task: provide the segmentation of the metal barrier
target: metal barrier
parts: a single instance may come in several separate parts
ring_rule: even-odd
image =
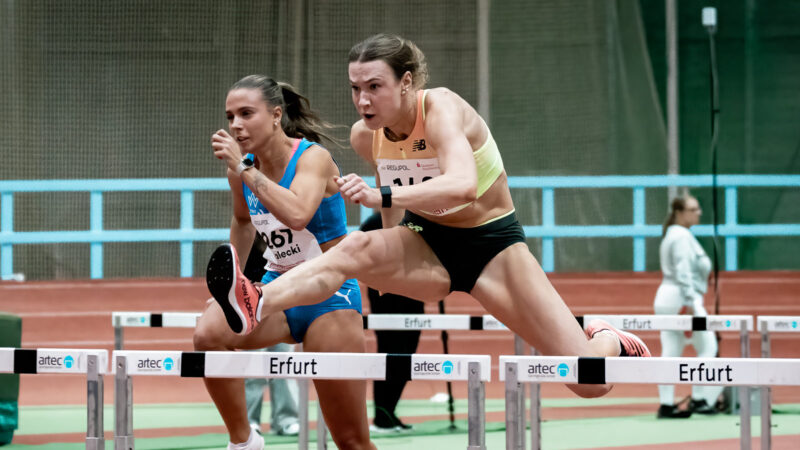
[[[384,380],[388,377],[404,377],[411,380],[423,379],[434,380],[466,380],[470,389],[468,411],[468,450],[485,450],[485,427],[484,382],[490,381],[491,362],[489,355],[436,355],[414,354],[409,355],[340,353],[299,353],[291,352],[269,353],[236,352],[122,351],[114,351],[112,358],[115,370],[115,450],[131,450],[135,447],[132,423],[132,376],[141,375],[222,378],[256,378],[339,379]]]
[[[490,315],[477,316],[453,314],[369,314],[364,316],[364,329],[379,330],[508,330],[506,326]],[[160,313],[146,312],[112,312],[112,323],[115,334],[115,350],[123,350],[124,340],[124,328],[129,327],[136,328],[143,327],[168,328],[166,327],[194,328],[198,318],[203,314],[198,312],[164,312]]]
[[[761,335],[761,354],[762,358],[770,358],[771,354],[771,348],[770,333],[800,333],[800,316],[757,316],[757,328]],[[771,388],[768,386],[762,386],[760,391],[761,397],[761,450],[767,450],[771,448],[771,415],[772,411],[771,406]]]
[[[107,373],[108,361],[108,352],[104,350],[70,349],[54,349],[46,348],[36,349],[0,348],[0,373],[31,374],[87,374],[87,423],[86,446],[87,450],[101,450],[105,449],[103,430],[103,374]]]
[[[364,329],[376,330],[507,330],[506,326],[490,315],[475,316],[454,314],[448,315],[401,314],[376,314],[363,316]],[[112,312],[112,318],[115,334],[115,350],[122,350],[124,345],[124,327],[173,327],[194,328],[201,313],[183,312],[166,312],[162,313],[140,312]],[[299,422],[301,427],[300,435],[301,447],[307,446],[308,432],[308,417],[309,389],[307,380],[301,379],[298,383]],[[318,404],[317,411],[317,436],[318,442],[324,442],[326,435],[326,427]],[[521,340],[516,336],[519,345]]]
[[[506,383],[506,448],[516,450],[522,448],[517,441],[519,422],[514,401],[520,383],[537,383],[548,382],[574,384],[634,383],[639,384],[691,384],[739,386],[743,388],[750,386],[785,385],[800,386],[800,359],[693,358],[626,358],[614,357],[598,358],[576,357],[510,356],[500,356],[500,379]],[[740,441],[741,449],[749,449],[751,444],[750,427],[745,428],[745,423],[749,423],[749,416],[743,414]]]
[[[193,243],[200,241],[225,241],[230,237],[228,228],[209,228],[199,229],[194,227],[194,194],[198,191],[227,191],[229,187],[225,178],[183,178],[177,179],[51,180],[0,180],[0,279],[13,279],[13,246],[23,244],[62,243],[90,243],[90,275],[92,279],[103,278],[103,244],[109,242],[157,242],[172,241],[180,243],[180,277],[193,277]],[[674,186],[711,187],[714,181],[710,175],[655,175],[651,176],[619,176],[509,177],[509,186],[513,189],[541,189],[541,225],[523,227],[527,238],[542,238],[542,266],[547,273],[554,270],[554,239],[566,237],[633,237],[633,271],[644,271],[646,258],[645,239],[660,237],[662,225],[648,225],[645,220],[646,202],[646,189]],[[738,189],[744,187],[800,187],[800,175],[719,175],[716,184],[725,191],[725,216],[717,231],[725,240],[725,270],[738,270],[738,238],[756,236],[800,236],[800,224],[738,224]],[[180,229],[125,230],[103,230],[103,194],[107,192],[133,192],[138,191],[180,191]],[[34,231],[14,231],[14,194],[33,192],[89,192],[90,230]],[[631,188],[632,192],[633,223],[629,225],[557,225],[555,221],[555,189],[580,189]],[[697,225],[692,230],[698,236],[714,235],[713,225]],[[360,214],[362,220],[369,216],[371,210],[361,207]],[[365,177],[368,183],[374,185],[374,177]]]
[[[722,315],[700,316],[676,315],[584,315],[575,317],[583,328],[593,319],[602,319],[619,329],[627,331],[696,331],[739,332],[741,353],[742,358],[750,357],[749,340],[749,331],[753,331],[753,317],[744,315]],[[538,394],[538,385],[532,387],[531,404],[531,441],[533,450],[541,448],[541,406]],[[742,420],[742,435],[750,437],[750,401],[749,388],[744,386],[739,389],[741,406],[740,413]],[[522,422],[522,426],[514,428],[515,435],[514,439],[515,445],[523,444],[518,448],[524,448],[525,437],[524,432],[524,404],[521,399],[525,396],[519,396],[517,391],[517,398],[510,400],[516,411],[517,422]],[[507,405],[507,417],[510,411]]]

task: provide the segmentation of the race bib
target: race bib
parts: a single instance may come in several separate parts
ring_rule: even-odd
[[[426,181],[442,174],[441,173],[437,158],[426,158],[424,159],[408,159],[402,160],[380,159],[375,160],[382,185],[407,186]],[[462,209],[470,204],[465,204],[450,208],[443,208],[430,211],[421,211],[429,215],[442,216],[453,213]]]
[[[305,261],[309,260],[323,253],[314,235],[306,229],[298,231],[291,229],[283,224],[271,213],[260,213],[251,216],[251,220],[258,234],[266,244],[267,248],[263,255],[267,262],[266,269],[283,273]]]

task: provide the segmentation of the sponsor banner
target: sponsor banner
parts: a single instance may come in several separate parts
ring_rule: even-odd
[[[468,380],[469,373],[468,368],[469,362],[476,361],[481,364],[481,381],[490,381],[491,363],[489,355],[445,355],[423,354],[413,354],[411,358],[411,379],[454,380]]]
[[[506,363],[517,363],[517,373],[518,381],[523,382],[544,382],[577,383],[578,377],[577,365],[578,357],[537,357],[515,356],[501,356],[499,368],[501,381],[505,381]]]
[[[130,375],[153,375],[180,376],[181,351],[114,351],[112,355],[114,363],[112,367],[112,372],[116,372],[116,361],[119,356],[125,356],[127,359],[127,373]]]
[[[162,327],[170,327],[193,328],[196,326],[197,321],[201,315],[201,313],[191,313],[169,312],[162,313]]]
[[[150,312],[114,312],[112,315],[112,325],[115,327],[150,327]]]
[[[491,315],[483,315],[482,320],[483,318],[483,330],[508,330],[508,328],[502,323]]]
[[[758,331],[781,332],[800,332],[800,316],[758,316],[757,321]]]
[[[606,382],[613,383],[681,384],[706,385],[752,385],[757,384],[757,367],[753,360],[738,358],[684,358],[672,357],[650,358],[616,358],[606,358]]]
[[[645,331],[649,330],[662,331],[692,331],[692,316],[686,315],[584,315],[584,328],[592,319],[601,319],[622,330],[635,331]]]
[[[274,353],[264,352],[206,352],[205,367],[205,376],[219,378],[231,377],[276,378],[339,379],[384,379],[386,370],[386,354],[279,352]]]
[[[737,315],[717,315],[715,316],[707,316],[706,320],[707,330],[712,331],[741,331],[741,324],[744,322],[748,331],[753,331],[753,316]]]
[[[61,349],[37,349],[36,359],[37,373],[87,373],[87,356],[91,354],[98,356],[98,373],[106,373],[108,365],[108,353],[104,350],[83,350]]]
[[[14,354],[15,348],[0,348],[0,373],[14,373]]]
[[[377,330],[423,330],[427,329],[434,330],[470,330],[470,315],[458,315],[454,314],[444,315],[409,314],[368,314],[368,329]]]

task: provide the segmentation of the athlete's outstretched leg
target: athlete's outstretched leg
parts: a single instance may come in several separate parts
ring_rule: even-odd
[[[541,268],[524,243],[517,243],[507,248],[492,259],[484,269],[471,293],[488,311],[531,345],[546,355],[587,356],[619,356],[625,342],[614,328],[598,323],[588,338]],[[603,395],[611,389],[611,385],[567,385],[577,394],[584,397],[595,397]],[[646,347],[636,336],[636,346]],[[627,352],[632,353],[637,349],[631,347]]]
[[[354,278],[379,291],[395,293],[423,301],[438,301],[449,293],[450,281],[448,274],[431,250],[418,234],[398,225],[398,227],[367,232],[355,231],[325,253],[294,268],[262,287],[258,303],[254,305],[252,299],[256,293],[239,269],[228,243],[220,247],[210,261],[207,275],[210,290],[223,309],[231,329],[240,334],[248,333],[252,326],[250,311],[255,313],[256,320],[295,306],[316,304],[332,296],[347,279]]]

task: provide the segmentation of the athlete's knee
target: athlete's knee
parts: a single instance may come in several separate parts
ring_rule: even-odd
[[[595,398],[603,396],[609,392],[613,386],[609,384],[599,385],[569,385],[568,387],[579,396],[585,398]]]
[[[368,233],[357,230],[350,233],[339,243],[332,249],[340,260],[351,261],[357,265],[362,264],[367,264],[369,261],[369,255],[373,242],[373,238]]]
[[[347,254],[358,254],[368,248],[371,238],[368,233],[358,230],[356,230],[348,234],[335,248],[340,251]]]
[[[201,351],[220,350],[227,349],[223,338],[213,325],[205,321],[199,321],[194,331],[193,338],[193,346],[196,351]]]

